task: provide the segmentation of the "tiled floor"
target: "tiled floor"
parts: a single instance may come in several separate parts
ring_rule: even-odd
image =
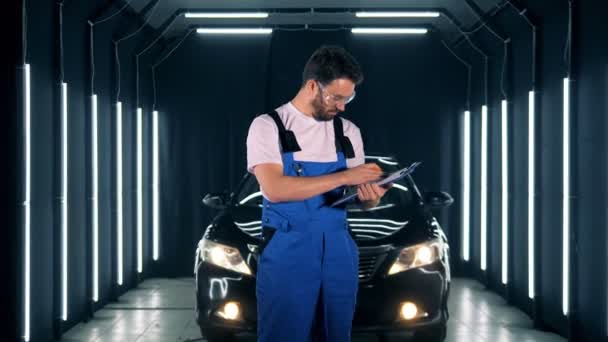
[[[62,342],[123,342],[144,342],[205,341],[201,336],[198,326],[194,320],[193,304],[194,298],[194,283],[192,278],[182,279],[153,279],[143,282],[137,289],[130,291],[121,297],[119,302],[108,305],[97,313],[92,321],[78,325],[64,334]],[[538,331],[531,329],[532,323],[528,316],[515,308],[507,306],[502,298],[491,292],[485,291],[479,283],[465,279],[454,279],[449,304],[451,315],[448,325],[448,337],[445,342],[479,342],[483,341],[500,342],[528,342],[532,341],[547,342],[560,342],[566,340],[557,335]],[[377,341],[375,336],[355,335],[352,342]],[[255,337],[243,337],[241,342],[255,342]],[[391,342],[399,339],[391,338]]]

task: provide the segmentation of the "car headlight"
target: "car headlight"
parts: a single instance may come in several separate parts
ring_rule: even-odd
[[[401,250],[397,259],[390,268],[387,275],[391,275],[414,268],[420,267],[431,264],[443,258],[443,242],[439,240],[435,240],[407,247]]]
[[[229,270],[248,275],[252,275],[252,272],[242,257],[240,251],[236,248],[218,243],[205,239],[203,239],[199,247],[201,261],[209,263]]]

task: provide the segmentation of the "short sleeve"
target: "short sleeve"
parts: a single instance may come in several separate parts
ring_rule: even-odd
[[[248,172],[253,173],[254,166],[265,163],[272,163],[282,165],[282,161],[278,135],[278,129],[272,119],[267,115],[263,115],[255,118],[251,124],[249,129],[246,143],[247,147],[247,168]]]
[[[360,130],[358,127],[351,123],[345,131],[345,135],[350,139],[355,154],[355,158],[347,159],[347,164],[348,168],[356,167],[365,163],[365,156],[364,147]]]

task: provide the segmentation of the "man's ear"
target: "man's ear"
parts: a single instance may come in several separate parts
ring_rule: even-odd
[[[307,80],[304,86],[306,90],[312,93],[314,93],[317,91],[318,85],[314,80],[310,79],[308,80]]]

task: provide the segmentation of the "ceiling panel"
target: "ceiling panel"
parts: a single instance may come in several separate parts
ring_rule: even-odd
[[[429,25],[438,29],[446,40],[453,40],[461,36],[456,27],[445,17],[421,19],[404,18],[400,19],[371,19],[357,18],[352,14],[356,11],[364,9],[369,10],[410,9],[414,10],[435,9],[444,11],[453,17],[455,21],[465,27],[470,27],[477,22],[478,18],[474,11],[467,5],[467,1],[474,3],[483,12],[491,12],[504,1],[496,0],[355,0],[232,0],[160,0],[149,12],[143,13],[144,9],[158,0],[133,0],[128,3],[134,10],[146,16],[148,24],[155,29],[159,30],[166,24],[172,16],[185,10],[194,11],[235,11],[239,10],[252,11],[263,11],[272,13],[267,19],[234,19],[226,20],[185,18],[181,16],[174,20],[170,28],[164,35],[168,37],[182,34],[195,25],[200,26],[230,25],[237,26],[290,25],[343,25],[348,27],[356,25],[378,26],[382,25],[391,26],[406,26]],[[327,13],[329,11],[342,13]]]

